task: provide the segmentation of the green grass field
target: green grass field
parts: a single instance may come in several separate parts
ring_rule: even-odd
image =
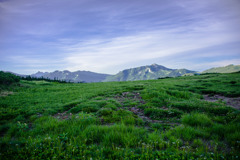
[[[227,105],[223,99],[215,102],[208,102],[203,99],[203,95],[221,95],[227,97],[240,97],[240,73],[232,73],[230,74],[209,74],[154,80],[126,82],[84,83],[79,84],[38,81],[20,81],[16,86],[2,87],[0,99],[0,159],[113,159],[239,159],[240,153],[240,111]]]

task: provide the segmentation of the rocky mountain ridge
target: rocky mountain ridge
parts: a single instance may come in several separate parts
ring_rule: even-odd
[[[162,78],[167,77],[176,77],[181,76],[187,74],[194,74],[198,72],[194,71],[193,71],[185,69],[173,69],[167,68],[161,65],[156,64],[152,64],[152,65],[143,66],[134,68],[127,69],[119,72],[118,74],[110,76],[109,76],[103,81],[129,81],[142,80],[146,80]]]

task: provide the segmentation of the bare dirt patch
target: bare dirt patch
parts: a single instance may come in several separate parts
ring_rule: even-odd
[[[175,123],[168,121],[164,120],[166,121],[157,120],[153,120],[150,118],[144,115],[144,110],[140,109],[141,108],[131,107],[133,108],[128,109],[135,114],[140,118],[144,120],[143,121],[150,123],[159,123],[166,124],[174,126],[175,125],[179,125],[179,123]]]
[[[14,94],[12,91],[4,91],[0,92],[0,97],[3,97]]]
[[[145,117],[144,110],[139,108],[138,109],[138,105],[134,107],[129,107],[128,110],[132,112],[140,118],[145,122],[150,123],[157,123],[166,124],[171,126],[175,126],[180,124],[178,123],[176,123],[164,120],[153,120],[150,118],[146,116]],[[138,101],[140,106],[140,104],[145,104],[145,102],[140,95],[140,93],[138,92],[123,92],[120,96],[116,96],[115,99],[119,101],[121,104],[122,106],[123,104],[123,103],[126,99],[130,99],[136,101]],[[165,110],[169,109],[163,106],[162,109],[167,109]]]
[[[122,106],[123,104],[123,103],[126,99],[130,99],[133,100],[138,101],[142,104],[145,104],[144,100],[141,98],[143,97],[141,97],[139,92],[125,92],[121,93],[123,94],[113,97],[121,103]]]
[[[209,96],[211,95],[203,95],[204,99],[205,100],[211,102],[216,102],[223,103],[221,102],[226,103],[226,105],[230,106],[238,110],[240,110],[240,97],[231,98],[219,95]]]
[[[71,118],[72,117],[72,113],[66,113],[69,111],[66,111],[62,113],[58,113],[53,116],[54,117],[61,120],[66,120]]]

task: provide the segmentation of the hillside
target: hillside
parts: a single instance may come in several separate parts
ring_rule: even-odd
[[[38,72],[29,76],[34,77],[40,78],[41,77],[45,78],[63,80],[73,82],[98,82],[119,81],[128,81],[141,80],[145,80],[156,79],[166,77],[176,77],[181,76],[187,74],[192,74],[196,73],[195,71],[191,71],[186,69],[170,69],[160,65],[154,64],[153,65],[143,66],[135,68],[127,69],[124,70],[115,75],[103,74],[87,71],[81,71],[71,72],[66,70],[64,71],[44,72]]]
[[[230,74],[208,74],[155,80],[119,82],[93,83],[63,83],[40,81],[31,81],[21,80],[17,86],[11,90],[11,94],[0,94],[0,159],[103,159],[209,159],[238,159],[239,155],[240,127],[240,114],[238,109],[240,102],[240,73],[232,73]]]
[[[181,76],[185,74],[192,73],[196,73],[195,71],[191,71],[186,69],[170,69],[160,65],[154,64],[151,65],[138,67],[136,68],[127,69],[119,72],[118,74],[110,76],[109,76],[103,81],[128,81],[143,80],[147,80],[160,78],[167,77],[176,77]]]
[[[45,78],[54,79],[63,80],[73,82],[100,82],[104,80],[110,74],[103,74],[87,71],[78,71],[72,72],[65,70],[66,71],[62,71],[46,72],[38,72],[34,74],[30,75],[33,77],[37,77],[37,78],[41,77]]]
[[[240,71],[240,65],[227,65],[229,66],[220,67],[212,68],[204,71],[201,73],[231,73]]]

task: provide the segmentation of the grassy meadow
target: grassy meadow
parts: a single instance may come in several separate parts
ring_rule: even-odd
[[[239,159],[240,153],[240,111],[227,105],[223,99],[215,102],[204,101],[203,95],[221,95],[227,97],[240,97],[240,73],[231,73],[229,74],[207,74],[192,76],[141,81],[90,83],[64,83],[40,81],[28,81],[24,80],[8,86],[1,87],[0,106],[0,159],[84,159],[88,160],[93,159],[197,159]]]

